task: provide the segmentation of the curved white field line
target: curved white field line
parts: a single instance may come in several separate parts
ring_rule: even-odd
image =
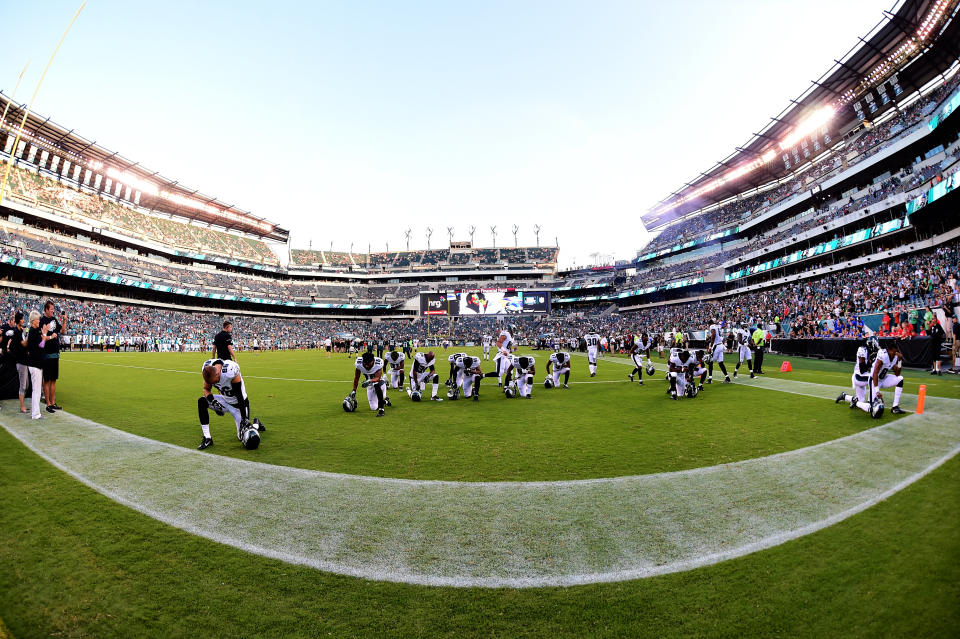
[[[864,432],[787,453],[713,467],[651,475],[559,482],[448,482],[371,478],[274,466],[203,453],[140,437],[62,413],[38,422],[23,418],[9,401],[0,416],[3,427],[40,456],[98,492],[154,518],[203,537],[261,555],[340,574],[378,580],[441,586],[520,587],[559,586],[626,580],[691,569],[765,549],[821,529],[864,510],[913,483],[960,452],[959,400],[929,398],[925,415],[911,415]],[[750,381],[756,386],[831,398],[836,388],[766,378]],[[217,445],[240,445],[223,439]]]

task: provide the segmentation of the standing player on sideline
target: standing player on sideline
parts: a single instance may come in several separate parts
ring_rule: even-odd
[[[39,324],[41,334],[44,338],[42,376],[42,389],[47,406],[46,407],[47,412],[53,413],[58,410],[63,408],[55,403],[56,386],[59,375],[60,341],[60,336],[63,332],[64,326],[54,315],[54,304],[53,300],[47,300],[44,305],[44,309]]]
[[[362,373],[364,377],[363,387],[367,389],[368,402],[371,409],[377,411],[377,418],[385,415],[385,406],[391,406],[390,400],[387,396],[386,386],[383,379],[384,363],[382,359],[376,356],[371,352],[366,352],[360,357],[355,359],[355,373],[353,383],[353,389],[350,396],[355,398],[359,379]]]
[[[531,392],[536,371],[535,364],[535,358],[532,356],[519,356],[513,355],[510,361],[510,365],[507,371],[507,377],[511,389],[515,384],[518,393],[521,398],[532,399]],[[517,378],[515,382],[512,378],[513,371],[517,371]]]
[[[410,394],[415,391],[419,392],[425,385],[428,380],[432,381],[433,391],[431,399],[434,401],[444,401],[438,396],[439,386],[439,376],[435,371],[436,358],[433,351],[419,352],[414,356],[410,378]]]
[[[653,364],[650,355],[653,344],[651,338],[645,330],[640,336],[635,336],[630,351],[635,368],[628,376],[632,383],[635,374],[639,376],[639,385],[643,385],[643,364],[644,354],[646,354],[648,363]]]
[[[853,394],[846,393],[842,393],[837,397],[836,404],[845,401],[849,402],[851,410],[858,407],[872,415],[872,403],[867,401],[867,397],[871,380],[871,373],[869,361],[870,355],[867,346],[860,346],[857,352],[857,359],[852,377]]]
[[[390,387],[395,389],[402,390],[404,386],[404,377],[405,355],[395,349],[395,345],[393,345],[387,355],[386,361],[390,366]]]
[[[750,335],[743,327],[739,327],[734,330],[734,338],[735,342],[734,346],[738,352],[738,362],[732,377],[737,378],[739,369],[742,364],[747,363],[747,370],[749,370],[751,379],[756,378],[752,368],[752,353],[750,347]]]
[[[562,351],[551,354],[548,360],[546,370],[548,377],[551,375],[552,368],[552,377],[553,387],[558,387],[560,375],[564,375],[563,388],[569,389],[570,361],[570,354]]]
[[[198,415],[202,431],[203,437],[198,449],[203,450],[214,444],[209,430],[209,409],[221,416],[228,412],[235,420],[237,437],[242,441],[244,431],[248,428],[254,428],[262,433],[265,429],[258,419],[250,421],[250,405],[238,364],[232,360],[210,359],[204,362],[201,369],[203,380],[203,394],[198,400]],[[215,395],[211,392],[215,387],[219,394]]]
[[[880,349],[877,353],[871,376],[871,402],[875,401],[880,395],[880,389],[894,387],[894,401],[890,412],[894,414],[901,414],[905,413],[899,405],[905,379],[900,375],[902,363],[896,343],[891,342],[889,346]]]
[[[590,373],[590,377],[595,377],[597,368],[597,359],[601,338],[599,334],[595,332],[591,332],[586,334],[583,338],[586,344],[587,351],[588,365]]]
[[[497,365],[498,387],[503,387],[503,378],[506,374],[511,364],[512,353],[515,343],[510,327],[504,325],[497,339],[497,345],[498,351],[494,358]]]
[[[233,347],[232,332],[233,323],[229,320],[223,322],[223,330],[217,333],[213,341],[212,357],[216,359],[236,361]]]
[[[483,351],[483,359],[489,362],[490,358],[490,354],[491,346],[493,340],[492,336],[488,334],[484,334],[481,338],[481,342]]]
[[[722,331],[719,320],[717,320],[710,325],[708,331],[708,343],[710,355],[708,366],[708,373],[707,384],[712,384],[714,363],[718,364],[721,371],[725,375],[724,383],[731,383],[731,379],[723,362],[725,349]]]

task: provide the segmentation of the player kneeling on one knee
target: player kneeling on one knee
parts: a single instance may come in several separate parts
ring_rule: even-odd
[[[532,399],[532,389],[536,372],[535,363],[535,358],[532,356],[517,356],[513,356],[507,371],[507,378],[511,388],[516,385],[517,393],[521,398]],[[512,377],[513,372],[518,374],[515,382]]]
[[[456,384],[448,396],[452,399],[458,398],[462,390],[464,397],[472,397],[474,401],[479,401],[479,396],[480,382],[484,375],[481,369],[481,358],[467,355],[464,355],[456,361],[456,370],[455,374]]]
[[[865,347],[859,347],[857,354],[857,361],[852,378],[853,394],[843,393],[837,398],[837,402],[848,401],[851,408],[858,408],[879,419],[883,411],[880,389],[894,387],[894,401],[890,413],[899,414],[905,413],[899,405],[905,379],[900,375],[902,363],[897,345],[893,344],[881,350],[877,338],[871,338]],[[867,363],[870,357],[869,347],[877,349],[872,368]]]
[[[563,375],[563,388],[569,388],[570,364],[571,362],[569,353],[561,351],[551,354],[548,360],[546,371],[548,381],[552,379],[550,387],[560,387],[560,376]]]
[[[258,419],[250,420],[250,404],[238,364],[232,360],[211,359],[204,362],[201,371],[203,379],[203,394],[198,400],[198,415],[203,435],[201,443],[197,448],[203,450],[213,444],[209,423],[209,411],[213,410],[216,414],[222,416],[228,412],[234,419],[237,437],[247,449],[257,448],[260,442],[260,433],[265,429]],[[215,387],[219,394],[212,392]]]
[[[391,406],[387,393],[386,385],[383,378],[384,366],[384,361],[371,352],[367,352],[355,359],[355,372],[352,391],[350,396],[355,402],[356,391],[362,374],[364,378],[362,385],[367,391],[368,402],[371,409],[377,411],[377,418],[385,415],[385,406]]]

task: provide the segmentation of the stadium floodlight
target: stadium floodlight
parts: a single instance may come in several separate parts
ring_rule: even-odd
[[[412,228],[408,228],[404,233],[406,241],[406,250],[409,251],[410,240],[412,232]]]
[[[512,232],[514,236],[515,243],[515,247],[517,247],[518,246],[517,241],[517,235],[519,228],[515,223],[512,227]]]
[[[471,246],[473,246],[474,236],[476,228],[474,225],[472,225],[468,227],[468,231],[470,238]]]
[[[429,251],[431,247],[430,244],[431,237],[433,233],[433,229],[431,227],[427,227],[426,231],[427,249]]]
[[[780,150],[786,150],[792,148],[799,141],[804,138],[809,134],[821,128],[835,116],[835,110],[831,105],[827,105],[815,111],[796,125],[791,133],[779,143]]]
[[[451,246],[453,240],[452,240],[454,232],[454,228],[455,227],[451,226],[450,227],[446,227],[447,229],[449,239]]]
[[[541,226],[537,224],[533,226],[536,238],[536,245],[539,249],[539,236],[541,228]]]
[[[490,229],[492,240],[492,247],[496,249],[496,226],[492,225],[491,224]]]

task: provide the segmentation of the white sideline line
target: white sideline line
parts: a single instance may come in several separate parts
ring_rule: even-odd
[[[925,415],[912,415],[854,435],[773,456],[704,468],[651,475],[554,482],[445,482],[363,477],[290,468],[207,454],[140,437],[61,412],[37,423],[9,411],[0,411],[0,424],[30,450],[91,488],[139,512],[192,533],[260,555],[336,573],[370,579],[439,586],[515,587],[563,586],[639,578],[692,569],[768,548],[819,530],[862,511],[917,481],[960,452],[960,425],[950,418],[960,407],[960,400],[930,398]],[[764,387],[795,385],[815,397],[835,393],[832,387],[786,380],[764,380]],[[243,503],[234,498],[239,485],[248,487]]]

